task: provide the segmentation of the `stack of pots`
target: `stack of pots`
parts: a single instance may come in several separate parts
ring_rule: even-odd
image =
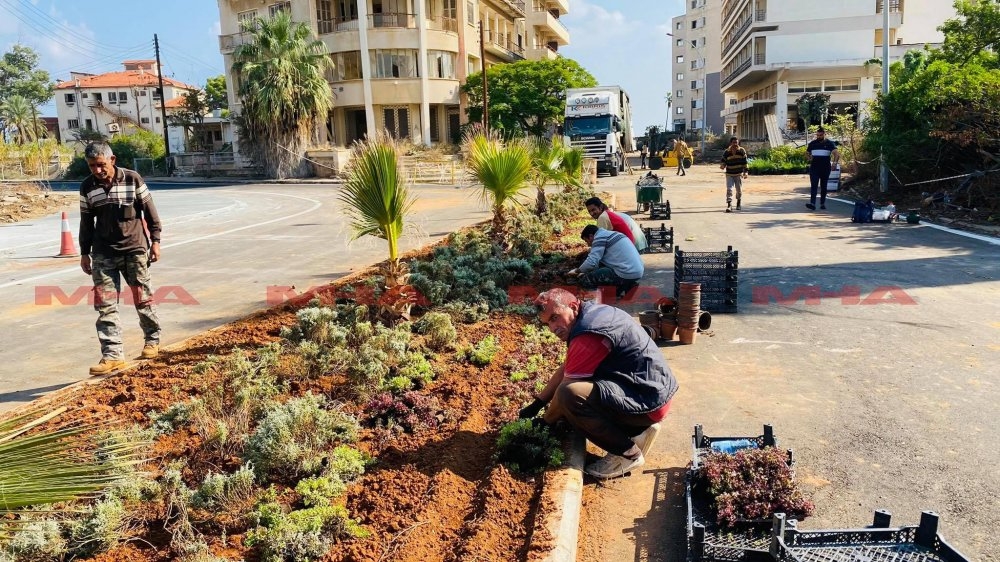
[[[701,284],[692,282],[680,282],[677,309],[677,323],[679,340],[683,344],[693,344],[697,333],[699,321],[701,298]]]
[[[657,302],[657,309],[660,313],[660,338],[667,341],[673,340],[677,331],[676,315],[677,303],[673,298],[667,297],[662,297]]]

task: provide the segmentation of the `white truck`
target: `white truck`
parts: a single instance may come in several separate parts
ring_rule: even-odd
[[[570,89],[566,90],[566,103],[563,133],[565,146],[583,149],[585,158],[593,158],[597,160],[598,172],[609,172],[613,177],[625,169],[625,160],[627,153],[633,150],[631,110],[628,94],[619,86],[599,86],[594,88],[584,88]]]

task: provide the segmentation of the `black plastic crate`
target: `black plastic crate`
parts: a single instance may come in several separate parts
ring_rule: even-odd
[[[696,270],[695,271],[674,269],[675,278],[682,278],[686,282],[693,282],[700,283],[704,286],[706,284],[713,284],[726,283],[734,285],[738,283],[739,278],[738,271]]]
[[[644,252],[651,253],[664,253],[673,251],[674,231],[673,227],[667,228],[664,222],[660,227],[651,227],[642,229],[647,241],[648,246]]]
[[[738,260],[738,251],[733,251],[732,246],[728,246],[726,251],[706,252],[699,252],[683,251],[678,247],[675,251],[675,259],[684,262],[693,263],[698,261],[709,262],[709,263],[721,261],[726,261],[730,260],[734,261]]]
[[[649,210],[650,214],[649,220],[671,220],[671,209],[669,200],[661,203],[651,203]]]

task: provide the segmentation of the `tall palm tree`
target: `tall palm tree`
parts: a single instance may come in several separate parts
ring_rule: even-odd
[[[524,141],[516,139],[505,142],[495,133],[485,131],[481,128],[473,128],[466,136],[464,143],[469,168],[482,187],[481,197],[491,205],[493,213],[492,233],[495,241],[507,248],[508,244],[507,206],[517,201],[517,197],[526,186],[532,167],[531,153]]]
[[[316,124],[324,121],[333,104],[333,97],[324,73],[333,66],[325,44],[314,37],[307,24],[292,21],[289,13],[282,11],[272,18],[256,20],[245,28],[251,39],[235,49],[233,71],[237,77],[242,106],[238,120],[242,139],[256,156],[262,159],[265,171],[269,177],[280,178],[305,175],[309,167],[302,156]]]
[[[34,109],[25,97],[18,95],[11,95],[0,107],[0,117],[3,121],[6,129],[19,144],[33,141],[36,137],[36,120],[34,114]]]

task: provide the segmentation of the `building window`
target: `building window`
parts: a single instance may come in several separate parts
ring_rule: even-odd
[[[388,49],[386,50],[376,50],[371,53],[371,63],[373,70],[373,78],[419,78],[419,71],[417,57],[418,51],[410,49]]]
[[[677,73],[676,76],[676,80],[680,81],[684,80],[684,74],[682,73]]]
[[[237,20],[241,31],[254,28],[256,26],[257,14],[257,10],[248,10],[237,13]]]
[[[149,124],[149,118],[147,117],[141,117],[140,121],[142,125],[143,124]]]
[[[67,122],[67,128],[70,129],[79,129],[79,120],[77,119],[69,119]]]
[[[440,142],[441,138],[439,120],[439,109],[435,106],[431,106],[429,114],[429,118],[431,142]]]
[[[155,100],[158,100],[162,98],[162,90],[158,87],[153,90],[152,98]]]
[[[111,104],[117,104],[117,92],[108,92],[108,103]]]
[[[75,95],[76,94],[68,93],[64,95],[64,100],[66,104],[70,105],[74,104],[76,100]]]
[[[679,106],[675,108],[675,113],[678,115],[683,115],[684,113],[684,108],[680,106]]]
[[[273,18],[281,12],[285,12],[290,14],[291,10],[291,2],[289,1],[275,3],[269,6],[269,17]]]
[[[684,45],[684,40],[682,39],[677,39],[676,42],[676,46],[679,47],[683,47]]]
[[[455,53],[446,51],[428,50],[428,76],[431,78],[456,79],[456,72],[455,67],[457,54]]]
[[[139,96],[142,97],[148,96],[147,95],[147,91],[145,90],[140,90],[139,92]]]
[[[392,136],[397,139],[410,139],[408,107],[402,106],[389,106],[383,108],[384,129]]]
[[[360,57],[360,51],[351,51],[330,54],[334,65],[329,78],[333,82],[351,80],[358,80],[363,78]]]
[[[127,103],[127,92],[123,91],[119,91],[118,96],[119,104],[123,104]]]
[[[680,98],[684,97],[684,90],[676,90],[675,95],[675,97]]]
[[[155,123],[158,124],[161,122],[161,118],[159,117],[155,117]]]
[[[91,119],[87,119],[85,120],[85,124],[84,126],[86,130],[93,130],[93,123]]]
[[[683,63],[684,61],[684,56],[682,55],[678,55],[676,58],[676,63]]]
[[[683,29],[683,25],[682,22],[677,22],[675,28],[677,30],[681,30]]]
[[[474,11],[475,3],[471,0],[467,0],[466,4],[467,22],[470,26],[475,24],[475,18]]]
[[[85,92],[81,94],[81,98],[83,99],[87,99],[88,97],[88,93]]]

